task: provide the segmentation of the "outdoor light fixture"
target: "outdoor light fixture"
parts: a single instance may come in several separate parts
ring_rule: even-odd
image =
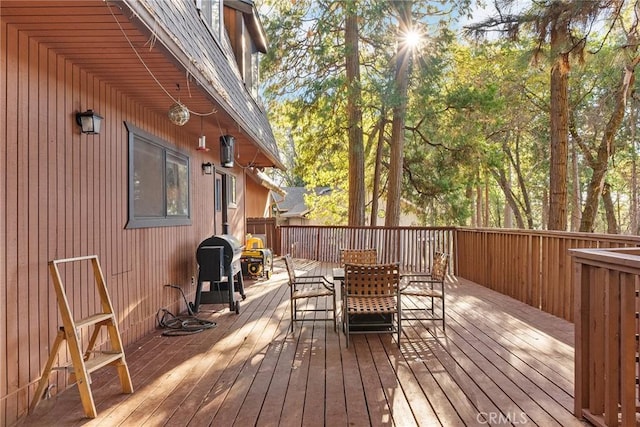
[[[213,170],[213,164],[209,162],[205,163],[202,163],[201,167],[202,167],[203,174],[210,175],[212,174]]]
[[[176,125],[181,126],[185,124],[189,121],[190,115],[188,108],[185,105],[178,101],[171,106],[168,112],[168,116],[171,122]]]
[[[235,138],[230,135],[224,135],[220,137],[220,159],[222,167],[229,168],[233,168],[234,164],[234,152]]]
[[[90,109],[86,111],[81,113],[76,113],[76,121],[79,126],[81,126],[81,132],[87,134],[99,134],[103,117],[97,114]]]

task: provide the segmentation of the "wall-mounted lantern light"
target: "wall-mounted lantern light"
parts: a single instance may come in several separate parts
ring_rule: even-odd
[[[202,168],[203,174],[210,175],[212,174],[213,170],[213,164],[209,162],[205,163],[204,162],[201,166]]]
[[[234,165],[234,152],[235,138],[230,135],[224,135],[220,137],[220,159],[222,167],[228,168],[232,168]]]
[[[81,113],[76,113],[76,122],[81,128],[82,133],[89,134],[99,134],[103,117],[102,117],[90,109],[86,111]]]

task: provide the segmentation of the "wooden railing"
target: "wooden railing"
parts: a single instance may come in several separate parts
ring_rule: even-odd
[[[574,307],[573,274],[569,249],[591,248],[640,247],[640,237],[632,236],[523,230],[481,229],[446,227],[357,227],[335,226],[280,226],[279,231],[279,245],[283,254],[290,253],[295,257],[305,258],[328,262],[338,262],[339,248],[378,248],[380,262],[399,262],[402,269],[422,271],[429,269],[433,253],[441,250],[450,254],[451,271],[460,277],[465,278],[519,300],[547,312],[570,321],[574,320]]]
[[[584,417],[598,426],[635,426],[639,410],[638,375],[639,365],[638,349],[640,299],[638,295],[640,290],[640,249],[636,248],[610,249],[572,250],[576,294],[575,345],[575,415],[580,418]]]
[[[521,230],[481,229],[457,228],[456,235],[457,275],[514,298],[559,317],[572,321],[574,317],[574,305],[573,272],[569,250],[583,248],[640,247],[640,237],[632,236]]]
[[[455,251],[454,227],[357,227],[335,226],[280,226],[281,250],[290,254],[295,257],[335,263],[339,262],[339,250],[343,248],[363,249],[375,247],[378,251],[378,261],[382,263],[387,262],[398,262],[402,270],[419,271],[427,271],[431,266],[434,252],[441,251],[451,254]],[[451,272],[455,271],[455,263],[451,262]]]

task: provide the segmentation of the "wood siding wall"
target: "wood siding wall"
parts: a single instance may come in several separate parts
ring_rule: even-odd
[[[201,162],[217,162],[215,150],[205,154],[196,151],[197,135],[185,135],[163,115],[152,112],[111,85],[94,77],[37,41],[3,22],[0,34],[0,117],[0,170],[0,202],[3,206],[0,219],[0,425],[12,425],[25,414],[60,322],[55,297],[47,267],[48,260],[94,254],[98,255],[117,314],[124,343],[128,345],[155,328],[156,312],[164,307],[175,313],[185,309],[180,293],[163,285],[178,284],[192,297],[191,277],[196,275],[195,249],[202,239],[213,233],[213,178],[201,173]],[[190,158],[191,212],[193,222],[191,226],[126,230],[128,185],[127,180],[128,142],[124,121],[128,121],[183,150]],[[90,270],[87,266],[75,266],[65,273],[71,305],[78,319],[94,311],[96,298]],[[74,114],[89,108],[105,117],[100,135],[81,135]],[[240,197],[238,209],[229,210],[231,230],[238,238],[244,238],[244,197]],[[50,377],[57,393],[67,387],[65,375]],[[244,187],[244,175],[236,168],[237,185],[240,192]],[[65,363],[66,355],[61,351],[60,362]]]
[[[245,203],[246,208],[245,213],[246,218],[258,218],[263,217],[269,213],[269,204],[271,200],[270,195],[270,190],[259,184],[249,177],[245,177],[247,194],[251,194],[251,198],[248,198]]]
[[[262,236],[266,237],[264,243],[266,247],[271,249],[274,255],[282,255],[280,248],[280,239],[276,225],[276,218],[272,217],[268,218],[248,218],[246,220],[247,233],[251,233],[253,235]]]

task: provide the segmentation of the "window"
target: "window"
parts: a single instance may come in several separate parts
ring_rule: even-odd
[[[255,51],[251,55],[251,71],[252,69],[251,78],[251,92],[255,99],[258,99],[259,83],[260,79],[259,72],[260,61],[259,60],[259,52]]]
[[[129,220],[126,228],[137,228],[167,226],[190,225],[189,170],[189,157],[173,148],[167,143],[128,123],[124,123],[129,131]]]
[[[228,175],[229,180],[228,178],[229,185],[228,189],[229,193],[228,199],[229,207],[232,208],[236,208],[237,206],[236,191],[236,177],[234,176]]]
[[[221,178],[216,178],[215,185],[215,211],[217,212],[221,212],[222,208],[222,182]]]
[[[201,17],[208,25],[213,35],[216,39],[220,39],[221,23],[221,16],[222,0],[196,0],[196,6],[200,12]]]

